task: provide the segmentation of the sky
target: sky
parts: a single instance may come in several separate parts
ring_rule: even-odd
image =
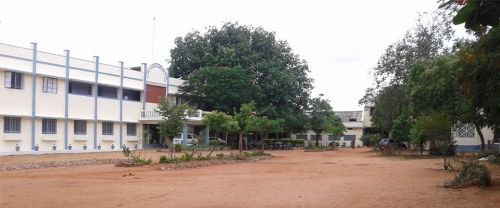
[[[0,42],[29,48],[31,42],[38,42],[38,50],[60,54],[66,49],[70,50],[72,57],[92,60],[92,56],[99,56],[102,63],[117,65],[118,61],[124,61],[127,67],[138,66],[142,63],[157,62],[168,68],[171,49],[175,47],[174,39],[196,30],[204,32],[208,26],[220,26],[226,22],[237,22],[243,25],[261,26],[268,31],[273,31],[278,39],[287,41],[295,53],[308,62],[311,71],[309,76],[314,79],[312,97],[324,94],[324,98],[329,99],[334,111],[351,110],[362,110],[357,101],[364,95],[365,89],[373,84],[369,71],[374,67],[387,46],[401,38],[407,30],[413,27],[419,12],[431,12],[437,9],[436,0],[331,0],[327,1],[313,0],[294,1],[276,0],[185,0],[181,1],[153,0],[132,1],[128,0],[74,0],[68,1],[46,0],[42,1],[12,0],[1,0],[0,5]]]

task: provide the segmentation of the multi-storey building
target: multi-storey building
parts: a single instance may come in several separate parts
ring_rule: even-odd
[[[27,151],[37,150],[42,151],[65,150],[74,150],[103,150],[120,149],[123,145],[134,148],[142,148],[144,132],[149,132],[151,137],[149,143],[153,145],[163,145],[166,141],[159,136],[156,127],[161,119],[158,113],[154,111],[159,101],[159,97],[166,96],[170,103],[182,103],[181,99],[176,96],[178,86],[182,84],[182,80],[169,78],[167,71],[160,64],[143,64],[139,67],[125,68],[123,62],[119,62],[117,66],[100,63],[98,55],[89,60],[71,57],[68,49],[61,55],[39,51],[36,43],[32,43],[30,48],[26,48],[4,44],[0,44],[0,78],[3,82],[0,92],[0,125],[3,129],[0,133],[0,152]],[[184,127],[183,141],[186,142],[187,131],[195,125],[201,125],[202,112],[198,111],[195,115],[190,115]]]

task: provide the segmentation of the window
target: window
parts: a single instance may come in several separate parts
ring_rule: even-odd
[[[20,133],[21,127],[21,121],[20,117],[4,117],[4,133]]]
[[[43,92],[48,93],[52,93],[56,94],[57,92],[57,80],[56,78],[44,77],[43,78]]]
[[[77,135],[86,135],[87,127],[87,122],[84,120],[74,120],[74,134]]]
[[[98,86],[98,96],[103,97],[109,98],[113,98],[116,99],[117,97],[117,88],[105,86]]]
[[[348,141],[355,140],[356,139],[356,135],[344,135],[344,141]]]
[[[356,117],[350,117],[349,120],[351,122],[356,122],[357,121]]]
[[[123,99],[126,100],[140,101],[141,100],[140,95],[141,95],[140,91],[125,89],[123,89]]]
[[[454,130],[453,132],[456,137],[458,137],[473,138],[475,135],[475,130],[473,126],[469,124],[465,124],[461,125],[459,124],[457,125],[456,125]]]
[[[328,135],[329,142],[330,141],[339,141],[341,137],[340,136],[332,135]]]
[[[4,84],[5,88],[18,89],[22,89],[23,85],[23,74],[15,72],[7,72],[9,71],[5,72],[5,77]]]
[[[74,81],[70,81],[69,84],[69,93],[73,94],[82,95],[92,95],[92,85],[87,83],[76,82]]]
[[[102,122],[102,135],[113,135],[113,122]]]
[[[181,97],[176,96],[175,99],[176,106],[177,105],[181,105],[182,103]]]
[[[56,119],[42,119],[42,134],[56,134],[57,130],[57,123]]]
[[[307,140],[308,136],[309,135],[303,134],[298,134],[300,135],[296,135],[296,139]]]
[[[137,125],[134,123],[127,123],[127,136],[136,136],[137,130]]]

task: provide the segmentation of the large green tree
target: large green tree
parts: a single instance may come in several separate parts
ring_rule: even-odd
[[[276,40],[274,33],[259,27],[246,26],[235,23],[226,23],[220,29],[216,27],[210,27],[207,32],[203,34],[197,31],[189,33],[184,37],[178,37],[175,41],[175,48],[171,50],[171,64],[170,69],[172,77],[187,79],[206,67],[223,67],[236,68],[246,72],[251,77],[252,83],[258,89],[253,98],[259,111],[268,111],[267,115],[271,118],[284,118],[290,114],[302,114],[307,105],[312,87],[312,80],[306,75],[309,71],[307,63],[294,53],[286,41]],[[223,105],[213,105],[199,99],[198,104],[207,110],[218,110],[229,112],[225,109],[218,109]],[[183,90],[187,95],[192,96],[205,97],[193,88]],[[241,91],[242,100],[248,98],[246,91]],[[220,83],[206,82],[207,85],[215,85]]]
[[[217,110],[229,114],[233,113],[233,110],[239,108],[243,104],[258,99],[260,93],[258,87],[253,83],[254,81],[253,77],[247,70],[239,68],[221,67],[204,67],[190,75],[186,82],[180,87],[180,91],[190,104],[197,106],[200,109],[207,111]]]
[[[430,17],[431,21],[427,21],[428,16],[420,16],[415,27],[407,31],[403,38],[395,43],[389,46],[380,58],[376,66],[372,71],[374,77],[375,87],[367,89],[364,97],[360,100],[359,104],[374,104],[374,114],[372,117],[373,124],[385,134],[389,133],[393,127],[394,122],[408,106],[409,102],[408,83],[411,72],[415,65],[421,63],[425,64],[430,63],[437,57],[450,51],[446,43],[450,41],[454,33],[450,24],[451,21],[449,15],[442,11],[434,12]]]
[[[386,87],[382,89],[376,97],[373,103],[375,106],[372,116],[372,121],[374,126],[378,128],[383,134],[388,134],[393,127],[395,119],[399,117],[404,110],[408,108],[408,100],[407,89],[406,85],[392,85]]]

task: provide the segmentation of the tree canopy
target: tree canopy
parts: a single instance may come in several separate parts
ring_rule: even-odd
[[[180,87],[180,91],[186,98],[189,103],[194,105],[201,109],[208,111],[216,110],[230,114],[233,113],[233,109],[238,109],[243,104],[255,100],[259,98],[259,91],[256,85],[254,85],[252,76],[245,70],[240,68],[220,67],[204,67],[193,73],[185,83]]]
[[[310,129],[316,133],[316,146],[320,145],[319,144],[319,137],[323,132],[327,132],[336,135],[341,135],[345,132],[345,128],[340,118],[335,115],[329,102],[329,100],[324,99],[320,97],[315,98],[311,99],[309,111],[309,117],[310,115],[309,121]]]
[[[178,37],[175,41],[175,48],[171,50],[171,64],[170,69],[172,77],[187,79],[186,87],[182,88],[182,93],[197,103],[203,110],[219,110],[230,114],[233,113],[232,108],[251,99],[256,102],[256,108],[271,118],[284,118],[290,114],[302,114],[307,105],[312,87],[312,81],[307,74],[309,70],[306,61],[300,59],[298,55],[294,54],[286,41],[276,40],[274,33],[267,31],[260,27],[245,26],[234,23],[226,23],[221,28],[209,27],[207,32],[203,34],[197,31],[189,33],[184,37]],[[215,92],[209,92],[205,90],[216,88],[222,92],[226,90],[228,98],[227,103],[222,103],[205,98],[212,98],[216,96]],[[226,75],[237,79],[234,84],[228,83],[219,83],[209,80],[218,79],[228,80]],[[236,86],[235,90],[228,89],[227,86]],[[224,70],[224,75],[216,74]]]

